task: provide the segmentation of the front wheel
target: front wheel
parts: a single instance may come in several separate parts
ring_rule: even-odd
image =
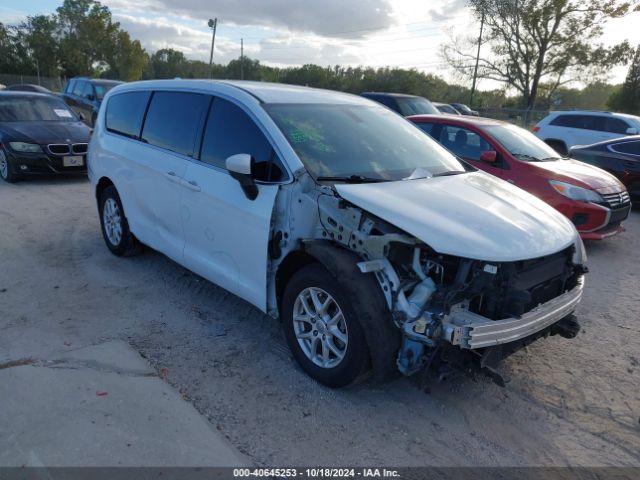
[[[345,294],[338,281],[321,264],[312,264],[298,271],[289,282],[284,293],[282,307],[284,327],[286,338],[294,357],[306,373],[324,385],[335,388],[346,386],[355,382],[367,372],[369,365],[369,351],[361,325],[349,299]]]
[[[0,148],[0,177],[8,183],[13,183],[19,180],[19,176],[14,173],[9,159],[5,152]]]
[[[105,189],[100,198],[99,205],[99,210],[101,226],[103,237],[107,246],[112,253],[118,256],[130,256],[140,252],[140,244],[130,231],[129,227],[120,198],[115,186],[111,185]]]

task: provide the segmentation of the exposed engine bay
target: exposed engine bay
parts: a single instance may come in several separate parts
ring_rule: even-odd
[[[579,327],[571,315],[581,297],[585,272],[583,247],[580,242],[550,255],[510,262],[498,262],[459,257],[439,253],[423,242],[345,200],[330,186],[319,186],[308,177],[279,199],[278,209],[291,209],[286,215],[275,214],[273,240],[277,243],[272,250],[273,270],[277,268],[278,260],[310,239],[325,239],[342,248],[355,252],[363,260],[357,264],[362,273],[374,275],[386,300],[393,322],[402,333],[402,342],[397,358],[397,367],[404,375],[411,375],[425,366],[434,350],[445,344],[475,353],[482,358],[483,366],[491,367],[501,358],[541,336],[558,333],[569,338],[577,334]],[[278,218],[288,218],[288,225],[278,224]]]

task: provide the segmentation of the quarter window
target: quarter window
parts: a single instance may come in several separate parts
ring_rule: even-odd
[[[475,132],[463,128],[451,126],[444,126],[440,135],[440,143],[459,157],[471,160],[480,160],[482,152],[493,149],[487,142]]]
[[[226,169],[226,159],[233,155],[243,153],[251,155],[254,160],[254,177],[259,180],[266,181],[282,181],[284,171],[277,159],[273,148],[268,140],[256,124],[241,108],[230,102],[217,97],[212,104],[202,142],[200,160],[211,165]]]
[[[74,79],[70,80],[66,87],[65,92],[68,93],[72,93],[74,89],[76,82],[76,81],[77,80]]]
[[[615,144],[610,147],[613,151],[620,153],[624,153],[633,155],[640,156],[640,141],[634,141],[630,142],[619,143]]]
[[[426,133],[435,138],[434,135],[434,124],[430,123],[416,123],[415,125]]]
[[[619,134],[626,134],[626,132],[630,127],[626,122],[618,118],[605,118],[605,131],[607,132]]]
[[[126,136],[132,138],[138,138],[139,136],[145,110],[151,93],[147,91],[137,91],[118,94],[110,98],[107,106],[106,115],[106,127],[108,131]]]
[[[209,96],[200,94],[181,92],[155,92],[151,100],[144,124],[142,135],[142,141],[183,155],[192,156],[194,152],[194,145],[205,110],[209,102]]]

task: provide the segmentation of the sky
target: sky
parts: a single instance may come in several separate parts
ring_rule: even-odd
[[[244,54],[265,64],[277,66],[293,66],[311,63],[322,65],[359,65],[410,68],[439,75],[449,81],[461,81],[444,63],[440,54],[442,44],[454,37],[478,35],[479,25],[471,16],[464,0],[441,0],[437,2],[421,0],[101,0],[102,4],[109,7],[115,20],[150,52],[169,47],[182,51],[188,58],[209,61],[212,33],[206,22],[211,18],[218,18],[214,56],[214,62],[224,64],[240,55],[240,41],[244,40]],[[18,23],[28,15],[53,13],[63,0],[3,0],[0,6],[0,22],[8,24]],[[633,44],[638,42],[637,26],[640,22],[640,11],[621,19],[612,20],[607,24],[602,41],[609,45],[628,40]],[[616,83],[623,82],[627,67],[618,67],[611,70],[608,80]],[[478,87],[485,89],[497,87],[492,81],[482,81]]]

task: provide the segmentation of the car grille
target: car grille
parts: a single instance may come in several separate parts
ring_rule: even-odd
[[[84,155],[87,153],[88,143],[77,143],[75,144],[51,144],[47,145],[48,152],[54,155],[61,156],[73,154],[76,155]]]
[[[72,151],[74,154],[83,155],[87,153],[88,144],[86,143],[79,143],[77,144],[73,144],[72,147]]]
[[[608,206],[613,209],[619,208],[628,205],[630,202],[630,197],[628,192],[626,190],[616,193],[605,194],[601,194],[605,201]]]
[[[50,153],[56,155],[66,155],[70,153],[70,145],[66,144],[49,144],[47,147]]]

